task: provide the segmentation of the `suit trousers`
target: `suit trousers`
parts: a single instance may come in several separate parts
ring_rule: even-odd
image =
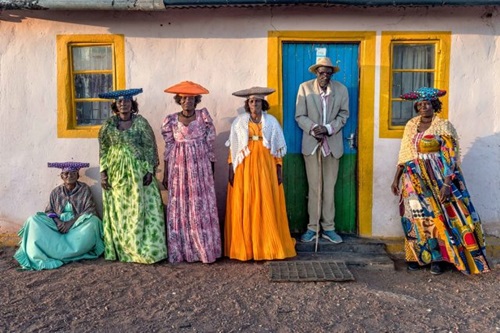
[[[313,155],[303,155],[304,159],[308,183],[308,206],[309,222],[307,228],[316,232],[319,222],[323,230],[330,231],[335,229],[334,219],[335,215],[334,193],[339,167],[339,160],[331,155],[325,156],[321,153],[321,149],[317,149]],[[322,198],[319,197],[320,187],[321,185]],[[318,153],[321,157],[321,163],[318,159]],[[320,185],[320,177],[322,181]],[[318,207],[321,203],[321,208]]]

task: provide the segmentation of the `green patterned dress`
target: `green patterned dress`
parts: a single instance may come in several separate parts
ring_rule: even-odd
[[[111,116],[102,127],[99,134],[100,152],[100,169],[107,172],[109,182],[111,189],[103,191],[103,219],[105,250],[105,259],[149,264],[165,259],[167,255],[163,206],[160,191],[155,176],[155,170],[159,163],[157,148],[153,131],[146,119],[139,115],[133,115],[131,128],[123,131],[118,130],[118,116]],[[153,175],[153,182],[148,186],[143,186],[143,179],[148,171]]]

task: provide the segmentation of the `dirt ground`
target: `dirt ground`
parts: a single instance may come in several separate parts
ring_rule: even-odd
[[[401,260],[396,260],[396,270],[372,270],[364,268],[349,268],[357,281],[348,282],[269,282],[269,267],[263,262],[240,262],[224,259],[209,265],[198,263],[172,265],[165,262],[152,265],[130,264],[106,261],[102,259],[72,263],[55,270],[35,272],[18,270],[17,264],[12,257],[15,247],[0,248],[0,332],[253,332],[500,332],[500,268],[497,263],[492,272],[481,276],[469,277],[455,271],[449,271],[439,276],[432,276],[427,269],[409,273]]]

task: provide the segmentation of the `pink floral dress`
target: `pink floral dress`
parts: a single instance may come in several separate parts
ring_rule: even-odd
[[[185,261],[190,262],[201,261],[205,263],[211,263],[221,256],[221,241],[213,174],[210,163],[215,161],[214,143],[216,134],[212,120],[207,109],[196,110],[196,119],[187,126],[178,121],[178,113],[168,115],[164,120],[161,131],[165,141],[165,166],[168,170],[168,199],[166,216],[167,238],[169,262],[173,263]]]

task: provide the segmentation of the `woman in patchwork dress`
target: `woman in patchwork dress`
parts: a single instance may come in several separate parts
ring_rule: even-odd
[[[458,137],[454,127],[449,121],[442,119],[437,115],[441,110],[441,103],[439,97],[445,95],[445,91],[433,88],[424,87],[415,91],[402,95],[402,99],[415,101],[414,108],[418,115],[408,121],[404,130],[396,173],[391,188],[393,193],[400,196],[400,211],[403,228],[406,237],[405,246],[406,258],[409,270],[416,270],[430,264],[430,272],[435,275],[443,273],[446,262],[465,274],[479,274],[490,270],[485,254],[484,236],[479,216],[472,204],[460,166]]]

